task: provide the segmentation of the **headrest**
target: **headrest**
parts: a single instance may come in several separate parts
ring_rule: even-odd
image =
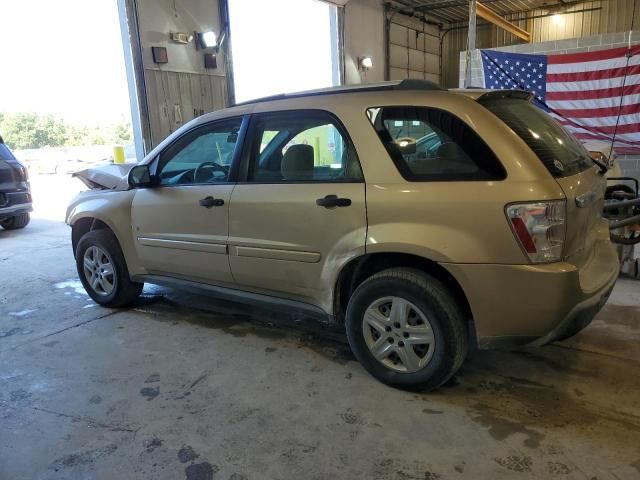
[[[281,167],[281,173],[284,180],[311,180],[313,176],[314,166],[314,151],[312,146],[304,144],[297,144],[289,147],[282,158]]]
[[[457,157],[461,155],[462,151],[458,145],[452,142],[448,142],[440,145],[437,150],[437,156],[444,159],[448,158],[455,161]]]

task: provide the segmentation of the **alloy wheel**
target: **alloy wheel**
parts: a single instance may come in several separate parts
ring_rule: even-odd
[[[87,281],[90,286],[95,293],[101,296],[107,296],[112,293],[116,285],[117,280],[112,259],[106,251],[96,245],[90,247],[85,251],[83,260],[84,274]]]
[[[394,296],[377,299],[365,311],[362,324],[365,342],[371,353],[381,364],[394,371],[405,373],[412,373],[420,370],[428,364],[433,355],[435,344],[435,336],[431,325],[427,317],[417,306],[403,298]]]

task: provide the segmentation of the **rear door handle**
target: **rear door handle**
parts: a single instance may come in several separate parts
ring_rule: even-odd
[[[327,208],[340,207],[346,207],[351,205],[352,203],[351,199],[347,198],[340,198],[336,195],[326,195],[325,197],[316,200],[316,205]]]
[[[202,206],[206,208],[210,208],[224,205],[224,200],[222,199],[216,199],[212,196],[208,196],[204,198],[199,200],[199,205]]]

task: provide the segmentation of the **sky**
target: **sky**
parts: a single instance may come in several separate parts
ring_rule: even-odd
[[[0,30],[0,112],[21,112],[50,113],[74,123],[86,124],[130,122],[130,108],[116,0],[1,0],[2,18]]]
[[[100,124],[130,121],[130,107],[116,0],[0,0],[2,19],[0,31],[0,112],[22,112],[49,113],[75,124]],[[331,15],[335,15],[335,7],[316,0],[230,0],[230,8],[237,101],[281,93],[332,86],[331,37],[329,27]]]
[[[332,70],[331,47],[332,39],[330,33],[330,15],[335,14],[335,7],[316,0],[229,0],[233,62],[237,102],[280,93],[332,86]],[[278,28],[273,25],[281,25],[286,28]]]

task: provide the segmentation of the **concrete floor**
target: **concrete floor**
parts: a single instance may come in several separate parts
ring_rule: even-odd
[[[466,361],[460,373],[441,391],[423,395],[394,390],[371,379],[352,357],[340,332],[184,293],[148,288],[136,308],[112,311],[93,305],[77,282],[69,241],[69,228],[59,222],[38,219],[22,232],[0,232],[0,479],[277,479],[498,479],[502,478],[639,479],[640,471],[640,282],[620,281],[608,305],[589,328],[573,340],[558,345],[512,353],[478,352]]]

